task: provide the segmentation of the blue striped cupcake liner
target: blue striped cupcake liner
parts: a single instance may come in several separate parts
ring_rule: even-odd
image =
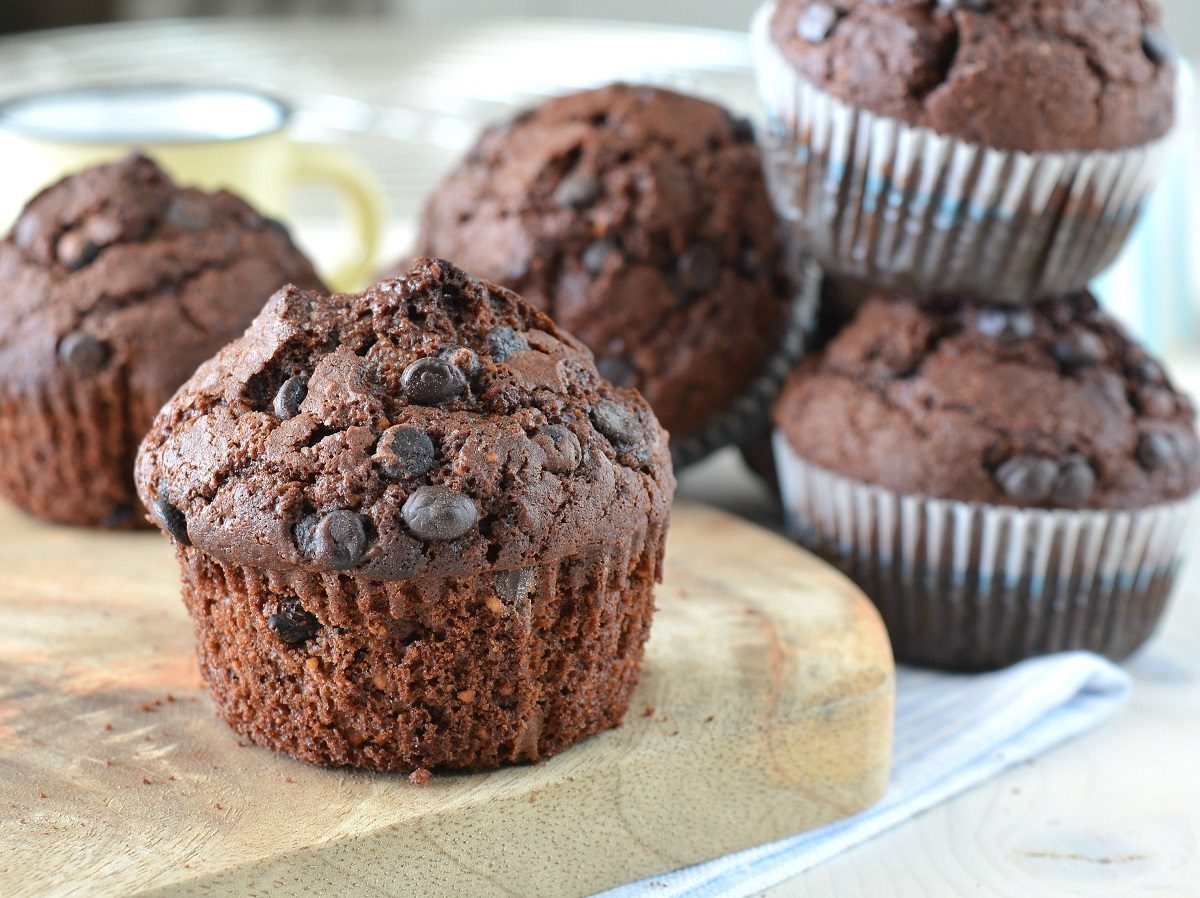
[[[833,563],[858,584],[879,609],[887,625],[898,660],[954,670],[981,670],[1005,666],[1032,656],[1072,650],[1090,650],[1120,661],[1149,638],[1162,614],[1179,571],[1181,541],[1196,504],[1196,497],[1134,510],[1048,510],[989,505],[903,494],[838,475],[799,458],[778,430],[773,437],[780,488],[789,534],[803,545]]]
[[[758,85],[768,122],[763,138],[766,172],[774,205],[788,223],[792,239],[832,273],[868,280],[881,286],[927,294],[954,292],[1002,302],[1019,303],[1079,291],[1117,258],[1171,154],[1178,129],[1150,144],[1121,151],[1031,153],[995,149],[963,141],[843,102],[804,79],[773,44],[769,26],[775,4],[767,2],[753,18],[751,40]]]

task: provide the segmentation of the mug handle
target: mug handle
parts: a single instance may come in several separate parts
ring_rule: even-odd
[[[344,197],[356,233],[355,252],[333,269],[328,278],[333,289],[340,291],[355,289],[368,281],[375,273],[373,269],[385,220],[385,211],[382,186],[374,174],[350,152],[335,146],[310,143],[294,143],[292,147],[292,183],[316,183],[332,185]]]

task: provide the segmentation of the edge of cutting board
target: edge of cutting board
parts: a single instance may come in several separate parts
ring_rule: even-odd
[[[360,890],[372,895],[475,895],[580,896],[827,824],[873,805],[886,787],[891,746],[894,669],[885,632],[873,607],[848,580],[782,538],[711,508],[681,502],[675,508],[663,587],[641,682],[624,726],[597,736],[540,765],[477,774],[438,775],[423,789],[398,776],[316,768],[240,743],[216,718],[196,674],[188,623],[179,602],[176,569],[167,544],[154,534],[97,534],[36,524],[0,507],[0,608],[7,626],[0,637],[0,889],[4,895],[310,895]]]

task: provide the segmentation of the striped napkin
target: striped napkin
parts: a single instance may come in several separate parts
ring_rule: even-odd
[[[630,898],[652,894],[656,898],[735,898],[754,895],[877,835],[903,821],[1022,762],[1092,728],[1111,716],[1127,699],[1133,686],[1126,672],[1097,656],[1079,651],[1031,660],[1001,672],[970,676],[900,668],[898,672],[895,737],[891,788],[876,807],[838,824],[605,892],[605,898]]]

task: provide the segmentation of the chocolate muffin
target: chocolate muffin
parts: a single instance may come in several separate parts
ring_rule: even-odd
[[[989,147],[1036,152],[1125,148],[1148,143],[1168,133],[1174,118],[1174,55],[1161,28],[1160,10],[1149,0],[954,0],[776,0],[770,31],[776,46],[802,76],[842,100],[892,118]]]
[[[1183,523],[1200,484],[1200,447],[1192,402],[1173,388],[1161,365],[1124,334],[1087,294],[1015,310],[959,303],[929,307],[903,297],[876,297],[824,350],[793,373],[776,407],[776,455],[786,510],[795,536],[843,567],[881,607],[899,657],[909,661],[970,670],[998,666],[1034,654],[1080,647],[1123,658],[1150,636],[1174,582]]]
[[[620,723],[635,685],[652,614],[674,484],[665,435],[644,400],[599,378],[586,349],[511,292],[467,275],[445,262],[422,260],[403,278],[382,282],[361,295],[328,297],[289,286],[272,299],[244,336],[203,366],[164,409],[142,447],[137,468],[140,494],[177,547],[185,602],[195,622],[200,663],[221,717],[255,743],[319,764],[360,766],[379,770],[474,769],[546,758],[588,735]]]
[[[593,349],[600,372],[614,383],[641,391],[671,435],[677,461],[687,461],[765,421],[765,409],[788,365],[771,370],[768,359],[780,353],[797,356],[801,322],[790,320],[791,290],[751,125],[710,102],[660,89],[619,84],[554,99],[503,126],[488,130],[465,160],[442,183],[428,201],[418,239],[419,253],[446,257],[518,292]],[[713,422],[732,413],[738,421]]]
[[[906,292],[1018,304],[1078,293],[1117,257],[1169,157],[1178,70],[1174,52],[1161,30],[1158,7],[1146,0],[778,0],[762,7],[752,26],[755,65],[768,122],[763,148],[772,198],[799,249],[812,253],[829,272]]]
[[[32,514],[57,522],[119,528],[144,525],[132,478],[136,449],[159,409],[204,360],[243,331],[272,293],[288,282],[309,288],[321,287],[317,274],[280,225],[261,216],[235,195],[179,188],[148,158],[134,155],[116,163],[88,169],[47,188],[29,203],[0,249],[0,493]]]

